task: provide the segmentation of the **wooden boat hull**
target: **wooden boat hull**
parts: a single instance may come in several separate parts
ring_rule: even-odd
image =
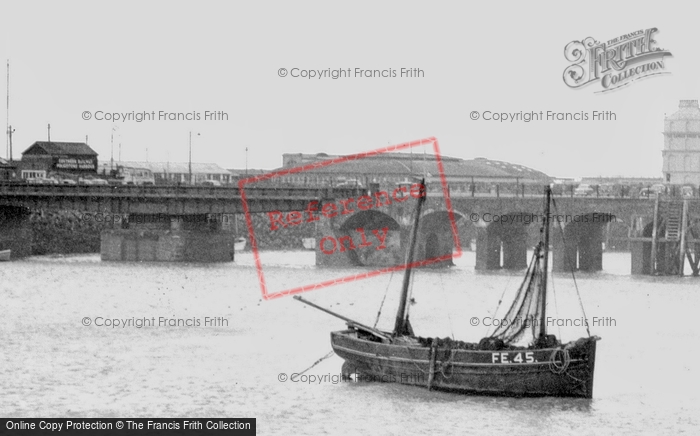
[[[557,348],[532,349],[478,350],[424,346],[420,344],[404,345],[376,342],[352,329],[330,333],[334,352],[346,361],[343,370],[344,374],[356,374],[359,380],[390,382],[427,387],[433,389],[476,394],[516,396],[555,396],[591,398],[593,393],[593,378],[597,337],[585,338]]]

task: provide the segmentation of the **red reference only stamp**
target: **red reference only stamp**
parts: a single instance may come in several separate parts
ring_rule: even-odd
[[[457,229],[437,139],[432,137],[362,153],[325,160],[240,180],[239,187],[254,259],[263,298],[271,299],[318,289],[341,283],[346,283],[408,268],[442,262],[462,255]],[[357,180],[344,183],[345,187],[354,184],[356,195],[339,198],[322,198],[309,200],[301,210],[270,210],[261,214],[264,218],[264,232],[274,234],[302,226],[315,226],[315,238],[309,238],[315,245],[317,264],[335,266],[363,265],[373,267],[368,271],[365,267],[356,274],[279,290],[269,290],[265,278],[254,222],[245,188],[253,184],[274,186],[275,182],[308,176],[312,180],[318,181],[319,172],[341,174],[350,161],[369,169],[374,164],[385,165],[390,161],[401,168],[394,174],[376,174],[365,177],[371,186],[364,186]],[[440,243],[424,241],[422,252],[409,264],[405,260],[406,242],[402,236],[410,226],[414,203],[426,195],[431,202],[421,215],[436,214],[431,221],[423,223],[422,227],[436,225],[443,229],[442,250],[434,248]],[[424,153],[396,153],[419,146],[432,147],[430,158]],[[329,190],[335,197],[343,190]],[[418,178],[425,180],[425,184],[419,183]],[[435,232],[428,228],[435,240]],[[390,153],[395,155],[380,156]]]

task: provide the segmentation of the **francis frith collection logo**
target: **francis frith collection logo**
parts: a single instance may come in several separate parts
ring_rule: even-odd
[[[568,87],[577,88],[599,81],[603,89],[596,92],[606,92],[626,86],[639,79],[656,75],[669,74],[665,69],[664,57],[673,55],[667,50],[657,47],[654,38],[657,28],[651,28],[644,30],[639,30],[623,35],[602,43],[591,37],[586,38],[581,41],[573,41],[565,46],[565,57],[572,64],[565,69],[563,79]]]

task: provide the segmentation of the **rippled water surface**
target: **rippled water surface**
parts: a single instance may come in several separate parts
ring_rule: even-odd
[[[369,383],[333,383],[343,362],[335,355],[321,362],[305,374],[327,377],[328,383],[279,382],[279,376],[301,372],[330,351],[329,332],[344,328],[344,322],[286,297],[268,301],[261,300],[259,280],[251,253],[242,253],[233,264],[152,264],[100,262],[99,256],[41,257],[0,264],[0,411],[3,416],[132,417],[257,417],[258,434],[516,434],[520,435],[615,434],[698,434],[700,357],[695,349],[700,338],[696,313],[700,303],[700,278],[629,277],[629,254],[605,253],[604,272],[576,276],[588,319],[609,319],[590,331],[599,336],[594,399],[502,398],[458,395],[393,384]],[[413,287],[412,323],[418,334],[476,341],[489,332],[487,325],[471,326],[469,319],[491,317],[502,294],[505,304],[521,281],[521,273],[476,273],[473,254],[466,253],[451,270],[417,270]],[[303,297],[365,324],[373,325],[383,298],[387,295],[377,327],[391,329],[402,276],[396,273],[308,292]],[[313,253],[304,252],[262,253],[265,281],[272,292],[358,273],[362,271],[315,268]],[[550,298],[550,314],[560,319],[582,317],[572,282],[567,275],[554,275],[555,298]],[[94,325],[106,319],[160,319],[200,326],[111,327]],[[587,334],[583,328],[553,327],[550,331],[568,340]],[[227,319],[228,325],[204,326],[205,317]],[[82,325],[87,316],[92,325]]]

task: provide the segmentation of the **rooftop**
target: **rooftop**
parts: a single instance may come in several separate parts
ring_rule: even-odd
[[[425,174],[429,176],[438,176],[438,171],[436,157],[430,154],[389,153],[344,161],[321,167],[311,168],[303,172],[307,174],[353,174],[367,176]],[[446,156],[441,156],[445,176],[451,177],[512,178],[527,179],[541,181],[548,181],[550,177],[539,171],[521,165],[500,161],[479,158],[468,160]],[[319,159],[306,165],[327,161],[329,159]],[[274,171],[286,170],[290,168],[281,168]]]
[[[99,155],[85,143],[79,142],[61,142],[37,141],[21,154],[40,155],[64,155],[83,156],[87,155],[96,156]]]
[[[2,168],[6,170],[11,170],[16,168],[16,161],[13,161],[11,164],[8,160],[1,158],[0,159],[0,168]]]

